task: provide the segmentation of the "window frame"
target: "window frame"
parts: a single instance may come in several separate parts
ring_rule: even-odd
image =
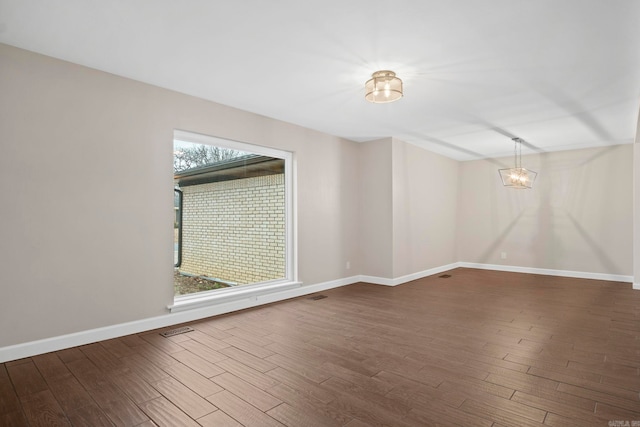
[[[167,307],[173,312],[203,307],[230,301],[249,298],[298,287],[302,284],[298,280],[295,193],[295,171],[294,152],[268,147],[181,130],[174,130],[172,143],[176,140],[193,143],[222,147],[277,158],[284,160],[285,204],[285,278],[255,283],[232,288],[212,290],[183,295],[174,295],[174,304]]]

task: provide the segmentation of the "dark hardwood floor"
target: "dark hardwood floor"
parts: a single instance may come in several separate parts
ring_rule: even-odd
[[[166,339],[154,331],[0,364],[0,424],[4,426],[284,426],[496,426],[640,426],[640,292],[622,283],[466,269],[450,270],[451,278],[433,276],[395,287],[358,284],[323,292],[328,298],[314,300],[304,297],[188,324],[196,330]]]

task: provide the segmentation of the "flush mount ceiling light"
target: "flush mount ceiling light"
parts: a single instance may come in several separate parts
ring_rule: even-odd
[[[365,83],[365,99],[370,102],[375,103],[386,103],[395,101],[399,99],[403,96],[403,88],[402,81],[393,71],[385,70],[373,72],[372,78]]]
[[[499,169],[499,173],[503,184],[506,187],[517,189],[531,189],[537,175],[536,171],[529,170],[522,167],[521,156],[521,145],[524,141],[518,137],[511,139],[515,142],[514,155],[514,160],[515,164],[513,168]]]

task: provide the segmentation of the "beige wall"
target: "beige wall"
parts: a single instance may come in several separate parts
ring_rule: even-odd
[[[360,188],[360,225],[361,257],[362,267],[359,273],[371,276],[387,278],[393,278],[393,219],[392,196],[392,138],[387,138],[362,144],[359,148],[360,170],[359,180]]]
[[[358,188],[358,144],[307,129],[0,44],[0,139],[3,148],[0,157],[0,188],[3,199],[0,227],[0,282],[2,286],[0,347],[165,314],[173,299],[172,271],[173,259],[173,200],[172,153],[174,128],[293,151],[297,169],[299,278],[307,285],[345,277],[345,262],[351,260],[352,272],[359,269],[357,240]]]
[[[393,138],[386,138],[377,141],[364,143],[360,147],[360,194],[361,200],[360,227],[362,256],[362,275],[385,279],[394,279],[456,262],[456,215],[458,162]]]
[[[394,138],[392,146],[392,163],[393,257],[393,278],[396,278],[456,262],[456,226],[458,162]]]
[[[540,172],[533,191],[503,188],[497,173],[498,167],[509,167],[513,162],[512,158],[463,162],[460,168],[458,203],[458,260],[468,262],[622,275],[631,275],[633,271],[632,258],[633,241],[631,231],[633,222],[632,203],[632,176],[633,166],[632,145],[618,145],[609,147],[527,155],[522,157],[523,166]],[[506,252],[508,259],[500,259],[501,252]]]

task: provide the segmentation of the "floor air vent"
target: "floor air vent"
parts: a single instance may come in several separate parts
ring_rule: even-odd
[[[314,300],[318,300],[323,299],[328,297],[325,295],[315,295],[317,296],[313,296],[308,299]]]
[[[163,336],[163,337],[168,338],[177,335],[189,332],[194,331],[194,329],[190,327],[186,326],[188,327],[183,327],[166,331],[159,334]]]
[[[442,278],[448,278],[452,277],[452,276],[448,274],[444,274],[437,277]]]

